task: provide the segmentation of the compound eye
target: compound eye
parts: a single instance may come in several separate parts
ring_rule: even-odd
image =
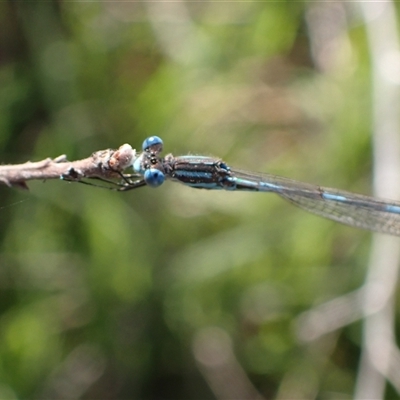
[[[157,136],[153,136],[146,138],[142,145],[142,149],[143,151],[147,151],[149,150],[153,152],[161,152],[161,151],[163,147],[163,143],[162,139]]]
[[[147,185],[148,185],[152,187],[157,187],[161,185],[165,180],[165,174],[158,170],[159,169],[150,168],[145,171],[144,175],[144,179]]]

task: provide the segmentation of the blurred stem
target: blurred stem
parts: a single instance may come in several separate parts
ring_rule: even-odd
[[[396,13],[393,2],[389,1],[382,3],[359,3],[365,20],[371,58],[373,91],[373,108],[374,180],[375,194],[381,197],[392,197],[399,196],[399,186],[394,184],[400,180],[399,138],[400,132],[398,121],[399,87],[393,79],[393,61],[400,58]],[[362,353],[354,399],[372,398],[381,400],[384,396],[386,378],[390,381],[396,390],[400,393],[399,380],[396,376],[400,368],[398,364],[398,350],[394,340],[394,295],[396,287],[400,257],[399,241],[393,238],[374,235],[370,261],[365,286],[365,297],[363,305],[365,315]],[[377,311],[371,314],[371,308]]]

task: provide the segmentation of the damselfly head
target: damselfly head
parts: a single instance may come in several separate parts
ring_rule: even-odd
[[[157,169],[153,168],[150,168],[145,171],[144,175],[144,179],[147,185],[153,187],[157,187],[161,185],[165,180],[165,176],[164,173]]]
[[[142,147],[143,151],[156,155],[162,151],[163,147],[163,143],[162,139],[157,136],[151,136],[151,137],[146,138],[142,145]]]
[[[144,141],[142,147],[143,151],[135,160],[133,164],[133,168],[136,173],[142,175],[146,184],[152,187],[158,187],[164,182],[165,178],[162,159],[160,159],[159,154],[162,151],[163,143],[162,139],[156,136],[151,136]]]

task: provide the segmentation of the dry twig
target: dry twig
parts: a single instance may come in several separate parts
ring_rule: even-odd
[[[18,187],[28,189],[26,181],[38,179],[42,180],[53,179],[61,179],[71,181],[84,182],[83,179],[98,179],[109,180],[121,178],[124,170],[131,165],[135,157],[135,150],[128,144],[123,144],[118,150],[108,149],[95,152],[89,157],[85,159],[74,161],[68,161],[64,154],[53,159],[49,158],[36,162],[27,162],[23,164],[9,165],[0,165],[0,182],[10,187]]]

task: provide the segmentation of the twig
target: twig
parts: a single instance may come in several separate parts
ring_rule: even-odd
[[[49,158],[36,162],[27,162],[23,164],[9,165],[0,165],[0,183],[4,184],[10,187],[18,187],[28,189],[26,181],[38,179],[42,180],[53,179],[60,179],[79,182],[85,179],[100,179],[109,180],[121,178],[123,171],[132,164],[136,153],[129,144],[123,144],[118,150],[108,149],[95,152],[89,157],[85,159],[74,161],[68,161],[64,154],[53,159]]]

